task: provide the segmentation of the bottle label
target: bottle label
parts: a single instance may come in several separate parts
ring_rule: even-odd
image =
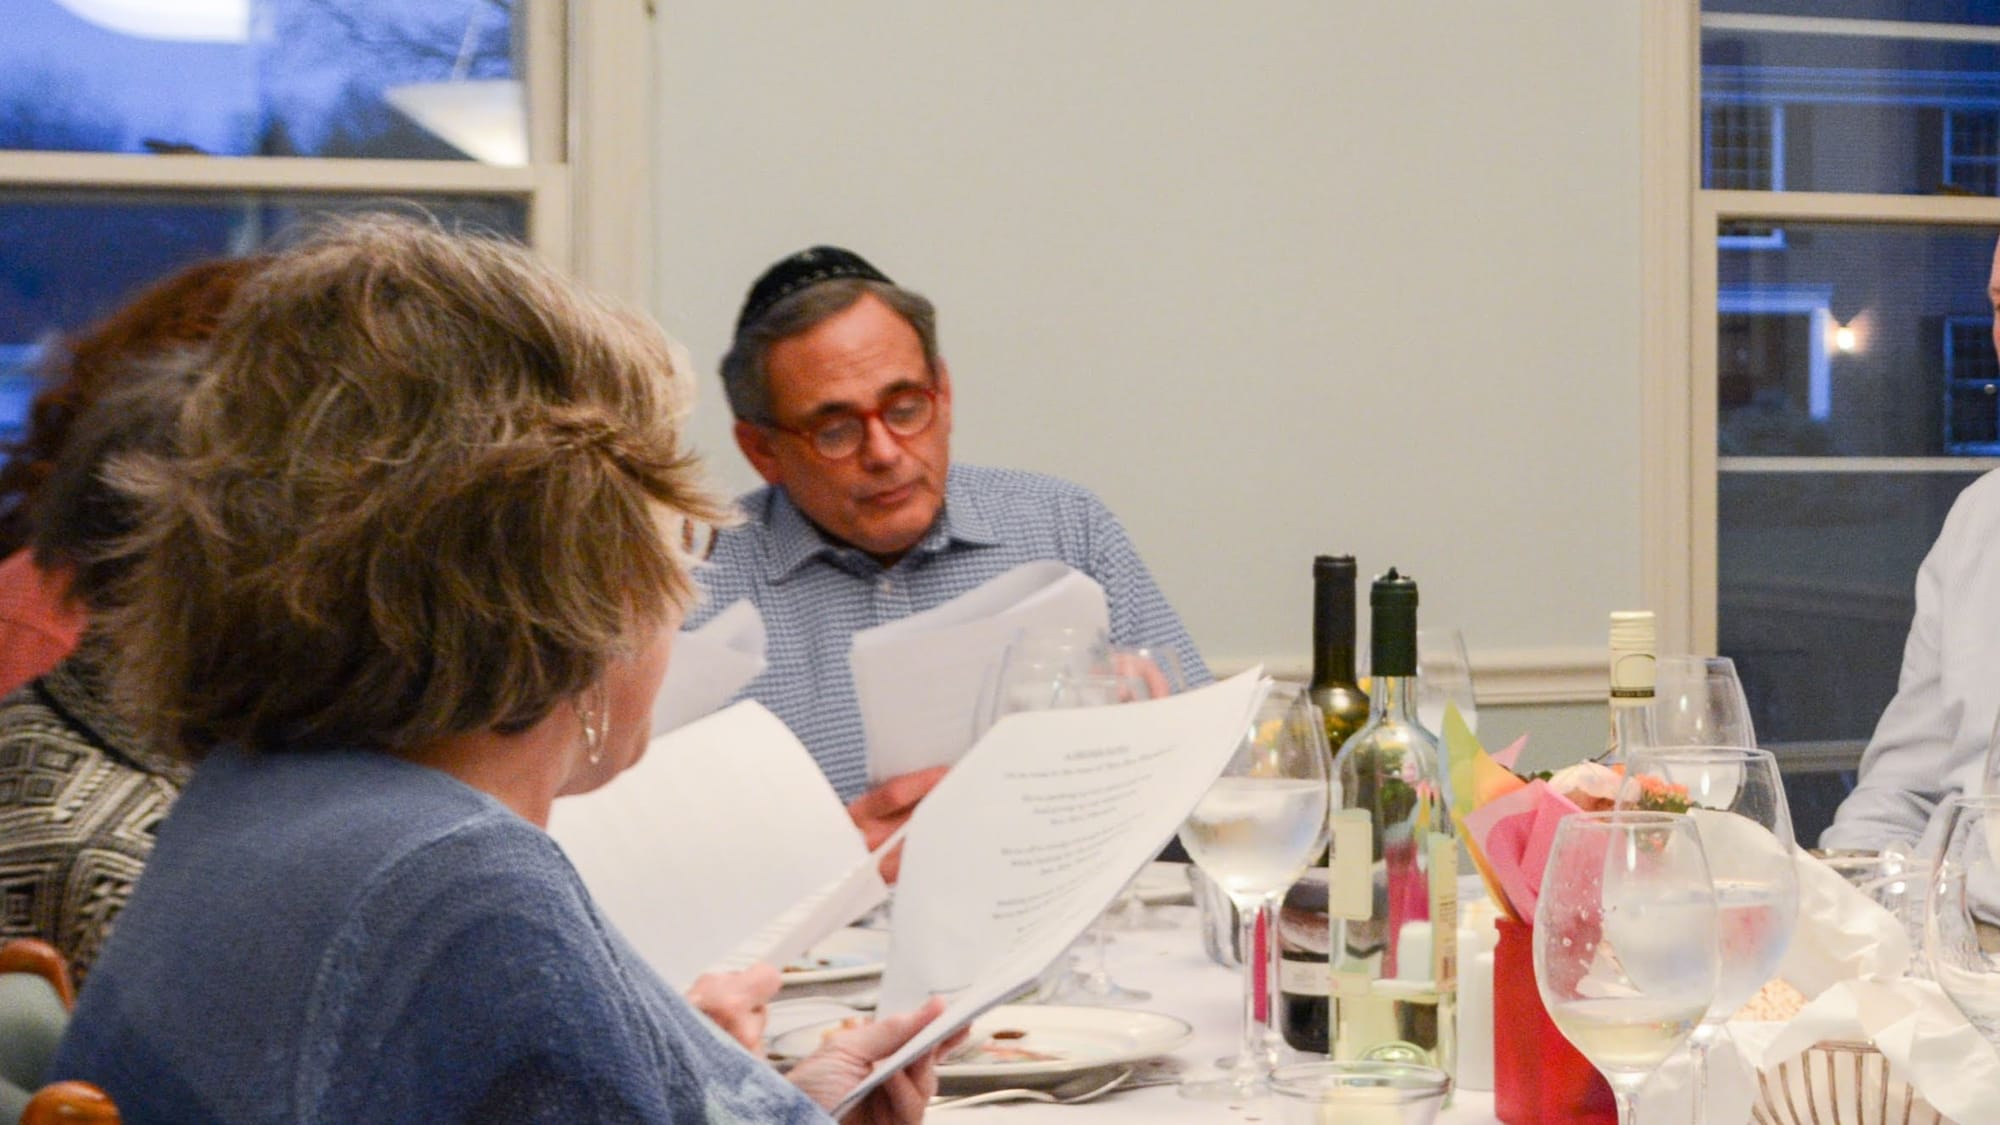
[[[1652,697],[1654,693],[1656,681],[1656,657],[1651,653],[1615,652],[1612,656],[1610,666],[1610,693],[1612,698]]]
[[[1279,983],[1281,992],[1290,995],[1317,997],[1331,996],[1330,966],[1326,960],[1309,961],[1286,959],[1281,961],[1279,968]]]
[[[1331,919],[1366,922],[1372,919],[1374,911],[1373,846],[1373,829],[1370,811],[1364,809],[1337,809],[1330,815],[1328,914]]]
[[[1433,937],[1432,978],[1440,995],[1455,991],[1458,955],[1457,931],[1458,842],[1452,837],[1442,833],[1431,833],[1429,840],[1429,906]]]

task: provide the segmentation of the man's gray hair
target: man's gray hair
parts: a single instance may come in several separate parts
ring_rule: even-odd
[[[920,339],[928,369],[935,380],[938,363],[935,307],[926,297],[898,286],[869,280],[848,278],[823,282],[787,296],[739,332],[721,362],[721,377],[733,417],[759,425],[775,425],[766,360],[770,348],[780,340],[806,332],[852,307],[864,295],[875,296],[910,324]]]

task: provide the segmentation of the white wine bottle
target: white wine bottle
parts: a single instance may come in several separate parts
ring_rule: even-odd
[[[1333,813],[1329,859],[1330,977],[1334,1058],[1419,1062],[1456,1072],[1457,843],[1452,830],[1444,771],[1436,737],[1419,723],[1416,710],[1416,583],[1392,569],[1372,585],[1370,720],[1336,755],[1334,772],[1340,783],[1340,803]]]
[[[1614,611],[1610,616],[1609,712],[1610,728],[1603,762],[1608,765],[1621,764],[1634,750],[1657,745],[1651,714],[1655,695],[1657,630],[1655,614],[1650,611]]]
[[[1329,874],[1323,856],[1285,896],[1279,915],[1281,1030],[1287,1045],[1302,1052],[1323,1056],[1330,1051],[1330,1031],[1327,890]],[[1313,560],[1313,665],[1308,694],[1323,719],[1330,752],[1336,753],[1369,719],[1369,699],[1356,682],[1356,564],[1353,556],[1320,556]]]

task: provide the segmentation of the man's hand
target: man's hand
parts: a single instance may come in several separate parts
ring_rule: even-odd
[[[768,1017],[767,1004],[780,990],[781,976],[776,966],[759,962],[742,971],[701,975],[686,991],[687,1000],[754,1055],[761,1055],[763,1035]]]
[[[944,1010],[944,1001],[935,997],[921,1008],[830,1035],[822,1047],[790,1069],[787,1078],[829,1112],[869,1074],[875,1062],[894,1053]],[[903,1125],[920,1121],[930,1098],[937,1092],[936,1060],[965,1040],[966,1031],[962,1029],[885,1080],[842,1119],[843,1125]]]
[[[949,770],[949,766],[939,766],[894,777],[857,798],[847,806],[850,817],[863,835],[866,846],[871,852],[904,824],[920,801],[930,792]],[[884,881],[894,882],[900,872],[900,847],[890,853],[881,864]]]

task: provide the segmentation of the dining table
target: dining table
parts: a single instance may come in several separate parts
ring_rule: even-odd
[[[1115,929],[1105,953],[1108,971],[1122,985],[1150,993],[1149,999],[1128,1006],[1175,1017],[1189,1024],[1194,1034],[1163,1061],[1141,1066],[1139,1076],[1157,1075],[1169,1067],[1191,1073],[1235,1053],[1241,1037],[1241,972],[1212,961],[1203,950],[1200,913],[1192,905],[1155,905],[1145,908],[1138,927]],[[1206,1101],[1183,1098],[1172,1083],[1115,1090],[1087,1103],[1067,1105],[1014,1101],[953,1108],[941,1103],[926,1116],[940,1125],[991,1123],[1014,1125],[1151,1125],[1178,1122],[1236,1122],[1284,1125],[1286,1108],[1273,1094],[1241,1101]],[[1492,1092],[1459,1089],[1438,1117],[1436,1125],[1497,1125]]]

